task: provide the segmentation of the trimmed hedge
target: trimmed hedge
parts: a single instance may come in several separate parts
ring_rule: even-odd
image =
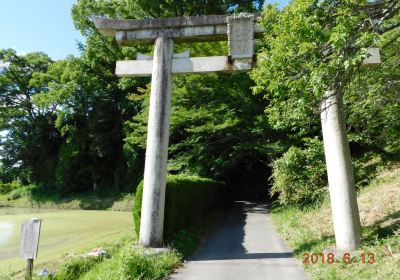
[[[218,203],[222,201],[222,196],[224,183],[209,179],[194,176],[178,175],[167,175],[166,197],[164,221],[164,240],[168,242],[173,240],[174,236],[181,231],[193,226],[204,222],[204,219],[207,219],[207,214],[218,206]],[[133,211],[135,230],[139,237],[141,206],[142,204],[143,180],[138,186],[135,197],[135,201]]]

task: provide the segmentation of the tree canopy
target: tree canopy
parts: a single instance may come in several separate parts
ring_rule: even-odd
[[[80,45],[81,55],[56,61],[41,53],[18,55],[12,50],[0,50],[0,129],[7,133],[1,140],[1,180],[36,184],[64,195],[88,190],[121,192],[134,190],[143,173],[150,84],[150,78],[118,78],[114,74],[116,60],[133,59],[138,52],[151,54],[153,46],[121,47],[112,39],[105,38],[94,27],[91,16],[98,15],[114,18],[150,18],[187,15],[228,14],[243,12],[264,12],[258,24],[265,30],[264,37],[257,42],[258,67],[249,74],[244,73],[176,76],[173,80],[170,145],[168,171],[173,174],[184,173],[215,178],[240,187],[274,184],[273,192],[281,195],[283,203],[308,203],[320,198],[326,183],[320,131],[319,106],[325,90],[333,90],[344,97],[348,121],[347,125],[353,156],[357,159],[370,152],[383,155],[400,153],[400,93],[399,40],[400,4],[395,0],[386,0],[373,3],[367,1],[295,0],[282,10],[273,5],[264,5],[264,1],[226,0],[204,1],[78,0],[71,12],[75,26],[86,38],[86,43]],[[189,48],[192,56],[228,55],[227,42],[176,44],[175,53]],[[379,47],[382,63],[374,67],[362,65],[370,47]],[[297,187],[285,189],[290,184]],[[292,201],[285,194],[291,193]]]

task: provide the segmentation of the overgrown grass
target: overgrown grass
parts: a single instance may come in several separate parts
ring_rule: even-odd
[[[110,253],[111,257],[107,258],[83,257],[79,254],[66,257],[60,266],[60,261],[47,263],[47,267],[51,268],[56,272],[51,279],[58,280],[126,280],[165,279],[173,270],[179,266],[184,255],[192,254],[204,237],[221,217],[221,212],[216,211],[211,214],[205,223],[191,227],[187,230],[178,233],[171,244],[171,251],[158,255],[152,254],[152,249],[146,249],[137,245],[137,241],[131,238],[124,237],[116,241],[104,244],[100,246]],[[0,276],[0,279],[8,280],[14,278],[5,274]],[[35,276],[33,280],[43,279]],[[19,276],[24,275],[21,272]]]
[[[152,255],[148,250],[150,249],[144,249],[137,247],[132,243],[128,243],[113,257],[102,262],[86,273],[79,278],[68,278],[72,279],[98,280],[102,279],[106,280],[121,279],[131,280],[138,279],[163,279],[170,273],[172,269],[178,266],[180,262],[181,255],[175,251],[170,252],[157,255]],[[56,278],[61,280],[68,279],[66,278]]]
[[[192,254],[201,242],[205,236],[221,217],[221,209],[215,209],[211,211],[202,213],[202,218],[195,220],[199,222],[188,226],[174,234],[168,243],[172,251],[159,255],[153,255],[148,250],[137,246],[137,241],[132,238],[123,238],[116,242],[96,245],[107,250],[110,254],[112,258],[104,258],[84,257],[78,254],[44,263],[39,267],[46,267],[56,274],[50,279],[62,280],[83,279],[108,279],[112,280],[131,279],[164,279],[176,267],[180,265],[182,257]],[[24,271],[20,271],[11,275],[0,275],[0,279],[18,279],[23,278]],[[34,279],[40,279],[36,275]]]
[[[169,232],[169,238],[165,239],[168,245],[173,248],[170,252],[159,255],[151,254],[148,249],[144,249],[136,245],[136,241],[131,239],[111,244],[99,246],[110,252],[111,258],[104,258],[84,257],[77,255],[48,262],[44,265],[55,273],[52,279],[61,280],[84,279],[128,279],[164,279],[176,267],[180,264],[182,257],[192,254],[207,233],[221,216],[218,207],[214,207],[220,199],[222,183],[203,178],[183,176],[171,176],[169,182],[169,190],[166,201],[175,215],[182,223],[170,228],[179,228],[179,230]],[[54,194],[37,191],[35,186],[20,189],[20,195],[14,200],[9,196],[5,199],[9,202],[12,201],[15,206],[28,200],[32,207],[38,206],[45,208],[100,209],[104,209],[106,204],[109,209],[115,210],[116,202],[129,200],[133,201],[131,194],[125,195],[119,201],[112,197],[109,201],[105,200],[97,194],[91,193],[77,195],[71,198],[60,198]],[[178,222],[167,215],[173,213],[166,210],[166,221]],[[12,276],[23,277],[23,270]],[[187,212],[183,220],[182,211]],[[185,221],[191,217],[191,223]],[[11,276],[2,275],[6,279]],[[90,205],[97,205],[97,208]]]
[[[155,279],[164,279],[171,271],[171,270],[179,265],[182,256],[175,250],[158,255],[151,254],[151,249],[145,249],[137,246],[136,241],[131,238],[124,237],[114,242],[107,243],[102,246],[110,255],[110,258],[102,257],[87,257],[79,254],[75,255],[67,256],[61,264],[57,267],[50,265],[53,270],[52,276],[46,279],[63,280],[94,279],[99,280],[103,279],[105,280]],[[43,279],[34,274],[33,280]]]
[[[60,280],[76,280],[80,279],[91,280],[128,280],[139,279],[143,280],[152,279],[152,280],[163,279],[175,268],[180,265],[182,255],[175,250],[160,254],[152,254],[152,249],[147,249],[139,247],[134,239],[126,236],[116,240],[104,243],[100,246],[109,253],[111,257],[88,257],[83,255],[84,251],[80,251],[79,254],[66,255],[64,259],[51,261],[39,267],[47,267],[52,273],[51,277],[44,278],[37,276],[38,270],[38,266],[34,271],[33,280],[45,279]],[[0,272],[0,280],[7,280],[24,279],[25,271],[21,271],[16,273],[8,273]]]
[[[20,229],[20,223],[33,217],[37,217],[42,219],[41,232],[38,257],[34,263],[35,268],[39,269],[44,267],[49,268],[57,267],[66,254],[87,252],[97,247],[103,247],[105,243],[113,242],[113,240],[118,240],[127,235],[134,236],[134,232],[131,214],[128,212],[104,211],[85,211],[81,210],[75,211],[33,211],[33,213],[26,213],[6,215],[0,215],[0,222],[11,226],[10,238],[1,244],[0,249],[0,271],[4,271],[17,272],[25,268],[25,262],[16,256],[9,258],[9,254],[17,255],[19,247]]]
[[[179,266],[183,257],[192,254],[201,242],[204,237],[221,217],[221,212],[215,210],[204,223],[191,227],[187,230],[181,231],[175,236],[171,244],[171,251],[160,255],[155,255],[151,253],[151,249],[140,248],[135,240],[125,240],[103,247],[111,254],[111,258],[91,258],[73,257],[69,259],[63,264],[54,278],[56,280],[73,280],[77,279],[88,280],[116,280],[163,279]]]
[[[360,256],[357,263],[345,264],[341,261],[330,264],[322,264],[321,261],[317,264],[308,263],[305,268],[313,279],[399,279],[400,269],[400,167],[385,169],[373,180],[359,192],[358,199],[360,214],[363,227],[363,233],[362,243],[359,253],[373,253],[375,257],[375,263],[371,264],[360,262]],[[278,206],[272,210],[272,217],[278,230],[294,250],[297,257],[303,262],[303,253],[320,253],[325,249],[335,245],[329,200],[324,202],[317,208],[300,209],[293,207],[282,208]]]

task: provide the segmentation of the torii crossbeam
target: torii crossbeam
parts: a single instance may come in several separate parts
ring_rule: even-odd
[[[146,152],[143,193],[139,242],[143,247],[162,247],[167,163],[170,113],[171,79],[172,74],[208,73],[240,71],[250,71],[255,64],[254,45],[254,38],[262,36],[262,31],[255,23],[259,15],[245,13],[231,16],[219,15],[188,17],[180,17],[160,19],[128,20],[107,19],[99,17],[93,17],[95,25],[103,35],[115,38],[120,45],[128,46],[155,43],[153,58],[139,54],[137,60],[129,61],[117,61],[116,74],[121,77],[128,76],[152,76]],[[197,42],[220,41],[228,40],[230,53],[226,56],[202,57],[189,58],[189,52],[173,55],[173,42]]]

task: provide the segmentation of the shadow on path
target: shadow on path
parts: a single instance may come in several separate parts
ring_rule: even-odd
[[[187,280],[194,279],[200,280],[227,279],[231,280],[240,279],[307,279],[306,275],[303,270],[299,267],[299,263],[293,256],[293,252],[280,237],[272,225],[269,217],[266,203],[243,201],[236,201],[219,226],[210,236],[207,240],[188,261],[178,273],[171,276],[171,279],[183,279]]]

